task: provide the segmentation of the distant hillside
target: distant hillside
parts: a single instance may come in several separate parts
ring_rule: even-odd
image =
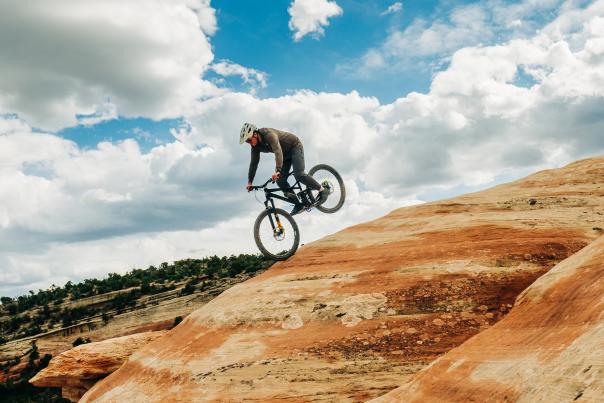
[[[105,322],[110,321],[113,316],[157,300],[151,296],[166,296],[191,294],[197,290],[203,290],[212,280],[235,276],[241,273],[254,273],[267,267],[272,264],[259,255],[242,255],[218,258],[217,256],[201,259],[189,259],[176,261],[172,264],[162,263],[159,267],[151,266],[146,269],[136,269],[124,274],[111,273],[104,279],[88,279],[74,285],[70,280],[62,287],[53,286],[46,290],[29,291],[29,295],[24,295],[16,298],[0,297],[0,345],[12,340],[38,335],[56,328],[66,328],[82,321],[100,318]],[[177,293],[168,293],[176,289]]]
[[[41,393],[45,399],[57,398],[57,391],[35,389],[25,381],[47,364],[50,358],[70,348],[76,344],[97,341],[147,330],[170,329],[187,315],[233,285],[262,272],[274,263],[258,255],[242,254],[238,256],[220,257],[214,256],[202,259],[187,259],[131,271],[124,274],[110,273],[105,279],[87,279],[79,283],[68,282],[62,287],[55,286],[15,298],[2,297],[0,309],[0,391],[4,397],[12,393],[11,401],[30,401],[27,396],[35,391]],[[24,400],[14,400],[20,395]]]

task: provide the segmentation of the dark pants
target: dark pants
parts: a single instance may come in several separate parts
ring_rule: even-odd
[[[277,182],[278,186],[284,190],[290,187],[287,181],[289,174],[289,170],[293,165],[293,174],[296,180],[297,180],[308,187],[315,190],[319,190],[321,186],[313,177],[305,173],[304,151],[302,144],[300,144],[292,149],[288,155],[285,155],[281,172],[281,177]]]

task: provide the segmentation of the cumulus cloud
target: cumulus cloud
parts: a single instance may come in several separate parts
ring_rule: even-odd
[[[28,291],[47,287],[51,284],[61,285],[68,281],[80,281],[86,278],[102,278],[109,272],[123,273],[129,270],[185,258],[246,253],[257,253],[257,248],[253,240],[252,227],[254,220],[264,206],[254,203],[255,209],[201,229],[142,233],[67,243],[52,243],[42,251],[34,254],[21,251],[13,251],[0,254],[0,295],[21,295]],[[297,217],[298,224],[306,230],[301,232],[301,245],[355,224],[376,218],[393,209],[417,202],[385,197],[377,192],[360,192],[353,182],[348,182],[348,207],[349,213],[345,215],[301,215]]]
[[[379,116],[383,123],[389,123],[380,138],[388,138],[386,155],[374,158],[366,174],[382,178],[377,172],[408,172],[399,176],[398,188],[405,184],[412,187],[415,178],[422,178],[422,182],[447,183],[463,177],[465,184],[473,185],[489,181],[506,172],[518,172],[524,167],[555,166],[575,158],[604,151],[604,140],[599,134],[604,116],[595,110],[602,107],[604,93],[602,60],[592,52],[590,44],[598,42],[602,36],[600,30],[604,2],[596,2],[584,9],[572,9],[546,26],[534,38],[513,40],[503,45],[465,48],[455,53],[448,68],[434,77],[429,94],[414,93],[380,109]],[[523,65],[532,76],[534,83],[528,87],[517,83],[518,74]],[[529,164],[527,157],[535,157]],[[389,185],[385,177],[382,185]]]
[[[266,88],[267,84],[267,73],[254,69],[245,67],[227,60],[223,60],[210,66],[210,69],[222,76],[240,76],[243,80],[243,82],[249,86],[252,94],[255,94],[258,89]]]
[[[208,0],[145,0],[89,2],[66,0],[25,2],[14,0],[2,0],[0,5],[0,50],[2,57],[0,64],[0,113],[17,113],[35,127],[53,130],[77,124],[77,115],[92,115],[98,112],[98,108],[109,98],[121,116],[146,116],[156,119],[180,116],[195,100],[218,92],[214,85],[199,78],[213,60],[213,54],[207,37],[216,31],[216,18]]]
[[[425,94],[414,93],[382,106],[376,98],[362,97],[357,93],[343,94],[314,93],[302,91],[285,97],[260,100],[244,94],[229,94],[204,103],[191,120],[206,137],[225,130],[235,134],[240,123],[231,121],[232,115],[267,126],[280,127],[301,135],[308,147],[307,158],[312,161],[330,161],[366,189],[404,196],[411,199],[435,187],[476,186],[491,182],[500,174],[516,176],[541,167],[557,165],[603,148],[599,133],[602,115],[597,112],[604,94],[599,43],[601,2],[584,9],[573,9],[548,25],[532,38],[515,40],[496,46],[467,47],[453,54],[448,68],[435,76],[429,92]],[[569,140],[571,129],[563,121],[572,122],[581,134]],[[532,85],[519,82],[520,71],[531,76]],[[581,120],[574,114],[585,114]]]
[[[93,149],[81,149],[73,143],[50,134],[33,132],[28,125],[17,119],[2,119],[0,142],[0,192],[8,196],[0,204],[0,284],[0,294],[13,294],[75,279],[101,276],[108,271],[119,271],[180,258],[256,251],[251,231],[255,216],[264,208],[244,188],[249,149],[238,144],[235,133],[211,133],[211,125],[203,125],[206,115],[201,112],[195,126],[184,127],[176,134],[182,141],[156,147],[144,155],[132,140],[116,143],[102,143]],[[325,216],[317,226],[317,217],[300,218],[309,230],[303,233],[303,243],[358,222],[374,218],[405,203],[405,199],[384,196],[375,192],[359,190],[354,180],[347,179],[349,194],[346,215]],[[316,94],[306,93],[287,101],[292,109],[312,111],[318,107],[335,106],[337,99],[322,99]],[[233,94],[224,100],[225,104],[254,103],[257,99],[245,94]],[[365,109],[366,101],[352,93],[349,114]],[[279,100],[260,107],[268,113],[278,108]],[[191,146],[203,140],[211,145],[200,148]],[[258,175],[268,176],[265,163]],[[309,158],[309,164],[318,160]],[[309,105],[301,105],[306,99]]]
[[[100,123],[104,121],[110,120],[118,118],[117,107],[109,100],[96,107],[94,113],[86,115],[87,114],[76,115],[77,123],[81,125],[90,126]]]
[[[0,169],[0,188],[3,194],[12,195],[0,204],[2,250],[20,247],[27,249],[32,245],[55,241],[70,242],[128,233],[169,230],[175,228],[203,226],[223,218],[236,202],[234,198],[221,199],[212,197],[211,184],[235,175],[229,168],[229,155],[223,152],[219,157],[208,148],[191,149],[179,141],[154,148],[147,154],[142,153],[134,139],[116,143],[101,143],[94,149],[81,149],[71,142],[50,134],[34,132],[23,123],[4,123],[12,128],[0,137],[0,153],[3,163]],[[181,176],[190,171],[185,182]],[[230,206],[224,209],[217,206]],[[219,172],[212,171],[221,168]]]
[[[369,49],[359,62],[353,66],[341,66],[340,69],[346,71],[350,74],[367,75],[385,68],[398,69],[417,68],[418,64],[424,64],[426,68],[437,67],[455,51],[464,47],[500,43],[508,39],[532,36],[537,28],[543,25],[543,19],[564,5],[562,0],[528,0],[512,3],[500,0],[488,0],[458,6],[440,11],[436,18],[429,21],[421,17],[414,20],[406,28],[393,30],[379,47]]]
[[[602,115],[597,112],[604,91],[599,47],[602,1],[585,8],[571,8],[530,38],[513,40],[496,46],[467,47],[453,54],[448,69],[435,76],[429,92],[425,94],[414,93],[382,106],[376,98],[362,97],[357,93],[343,94],[313,93],[304,90],[285,97],[260,100],[244,94],[229,94],[204,103],[191,120],[204,136],[213,136],[225,131],[236,133],[240,122],[232,122],[231,115],[267,126],[280,127],[301,135],[307,145],[307,158],[312,161],[330,161],[369,190],[385,189],[386,194],[404,195],[411,199],[435,187],[476,186],[490,182],[499,175],[519,175],[540,167],[554,166],[602,149],[602,141],[598,135]],[[565,120],[580,128],[579,135],[569,140],[571,130]],[[519,81],[521,72],[530,76],[530,84]],[[233,154],[246,161],[247,155]],[[574,114],[585,114],[581,120]],[[484,155],[493,156],[486,161]]]
[[[329,26],[329,18],[335,17],[343,14],[343,10],[335,1],[323,0],[294,0],[291,4],[288,10],[290,16],[289,27],[294,33],[294,40],[298,41],[308,34],[312,34],[317,39],[324,34],[324,27]]]
[[[382,16],[396,13],[402,10],[403,6],[401,2],[396,2],[392,4],[385,10],[385,11],[381,13]]]

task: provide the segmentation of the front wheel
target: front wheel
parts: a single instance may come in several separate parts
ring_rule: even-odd
[[[279,208],[269,208],[260,213],[255,222],[254,229],[254,239],[260,251],[268,258],[275,260],[284,260],[292,256],[296,251],[299,245],[300,236],[297,224],[290,214]]]
[[[315,207],[320,211],[326,213],[334,213],[340,209],[343,205],[345,200],[346,194],[344,183],[339,173],[331,166],[324,164],[319,164],[310,169],[309,173],[312,177],[329,190],[329,195],[326,201]],[[313,191],[313,195],[316,199],[318,192]]]

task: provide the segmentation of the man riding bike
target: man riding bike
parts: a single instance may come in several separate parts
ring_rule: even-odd
[[[304,208],[294,193],[286,191],[289,187],[287,180],[290,169],[293,165],[293,176],[301,183],[312,189],[319,190],[318,203],[324,202],[329,192],[311,176],[305,173],[305,167],[303,145],[299,138],[293,134],[272,128],[257,128],[254,124],[244,123],[240,133],[240,144],[247,142],[251,147],[251,157],[248,174],[248,182],[246,186],[247,191],[252,191],[252,183],[255,176],[261,152],[266,153],[271,152],[275,154],[275,170],[271,179],[277,181],[279,188],[283,190],[286,197],[291,200],[294,205],[291,215],[299,213]]]

